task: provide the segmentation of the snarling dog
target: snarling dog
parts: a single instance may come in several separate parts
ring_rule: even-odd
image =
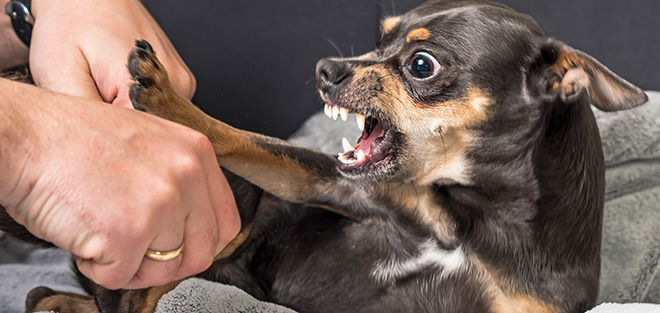
[[[317,85],[329,115],[356,113],[363,132],[355,147],[348,143],[339,158],[231,127],[208,116],[175,92],[149,44],[140,40],[129,55],[129,69],[136,82],[130,93],[136,107],[202,132],[212,141],[219,163],[228,173],[241,213],[244,230],[201,277],[238,286],[259,299],[276,302],[302,312],[583,312],[595,304],[598,288],[604,184],[604,163],[598,129],[589,102],[602,111],[629,109],[647,101],[646,95],[586,54],[547,37],[531,18],[498,4],[479,0],[451,1],[431,0],[405,15],[384,19],[377,49],[360,57],[321,60],[316,67]],[[151,312],[159,296],[176,286],[176,282],[162,287],[132,291],[112,291],[97,287],[93,298],[77,298],[41,287],[28,296],[28,309],[67,312]]]

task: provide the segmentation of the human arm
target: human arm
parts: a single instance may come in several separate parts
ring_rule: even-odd
[[[215,256],[238,232],[240,224],[231,192],[220,170],[209,142],[204,136],[187,128],[143,113],[90,100],[57,93],[0,78],[0,142],[0,202],[11,216],[38,237],[50,241],[74,255],[82,272],[97,283],[109,288],[138,288],[161,284],[197,273],[207,268]],[[142,257],[147,249],[172,250],[182,242],[186,244],[182,256],[169,262],[158,262]]]

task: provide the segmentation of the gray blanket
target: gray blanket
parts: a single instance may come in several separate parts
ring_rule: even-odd
[[[603,113],[595,110],[603,141],[607,170],[604,234],[602,250],[602,269],[599,302],[635,303],[660,303],[660,92],[648,92],[651,102],[634,110],[612,113]],[[70,270],[66,253],[59,250],[35,250],[7,239],[0,234],[0,312],[14,313],[23,311],[23,304],[26,293],[35,286],[44,285],[60,290],[82,292],[81,288],[77,285]],[[192,279],[183,283],[162,298],[157,309],[157,313],[172,312],[206,312],[210,313],[231,312],[292,312],[282,307],[257,301],[235,287],[218,284],[198,279]],[[360,134],[353,125],[331,120],[319,113],[309,119],[290,141],[298,144],[313,147],[332,154],[341,150],[341,137],[356,138]],[[594,313],[621,312],[660,312],[660,306],[645,304],[604,304],[589,312]]]

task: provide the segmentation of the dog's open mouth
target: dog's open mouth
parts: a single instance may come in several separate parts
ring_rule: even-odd
[[[395,132],[386,121],[380,120],[373,116],[366,116],[356,112],[349,112],[349,110],[332,104],[326,104],[324,111],[328,117],[336,119],[340,116],[342,120],[346,121],[349,113],[356,113],[356,118],[358,126],[362,133],[355,146],[350,145],[349,139],[343,138],[342,143],[344,152],[339,154],[338,160],[342,163],[340,169],[346,172],[352,172],[369,170],[373,170],[390,163],[394,155],[393,150],[395,139]]]

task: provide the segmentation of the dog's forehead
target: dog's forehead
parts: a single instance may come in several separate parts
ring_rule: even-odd
[[[382,23],[383,34],[403,38],[408,42],[425,40],[431,38],[440,38],[450,35],[457,35],[461,34],[467,36],[474,35],[478,32],[482,33],[493,32],[492,27],[526,29],[530,34],[542,37],[543,32],[533,19],[527,15],[519,13],[501,4],[488,1],[474,0],[464,0],[452,1],[439,0],[428,2],[402,16],[386,18]]]

